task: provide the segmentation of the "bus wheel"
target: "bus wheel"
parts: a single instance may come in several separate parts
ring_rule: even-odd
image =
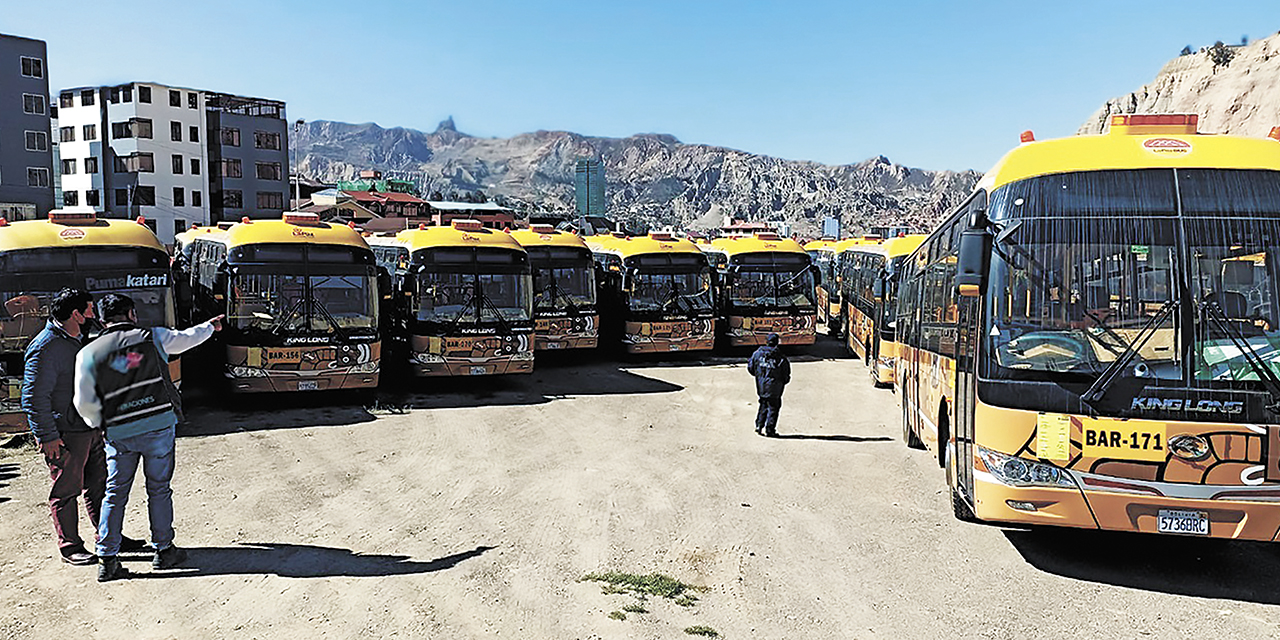
[[[925,448],[923,443],[910,426],[909,414],[905,394],[902,400],[902,418],[903,440],[908,448],[919,450]]]

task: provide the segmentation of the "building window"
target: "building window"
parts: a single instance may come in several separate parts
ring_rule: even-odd
[[[133,89],[132,86],[125,86],[120,88],[121,102],[128,103],[132,102]]]
[[[219,176],[226,178],[242,178],[242,168],[240,159],[221,159],[219,162]]]
[[[95,104],[95,94],[94,90],[81,90],[81,106],[91,106]]]
[[[96,124],[85,124],[82,130],[84,141],[92,141],[97,139],[96,128]]]
[[[75,159],[62,159],[60,168],[63,175],[71,175],[76,173],[77,163]]]
[[[283,210],[283,194],[279,192],[257,192],[257,208],[265,210]]]
[[[114,156],[114,171],[118,173],[150,173],[154,172],[154,154],[150,153],[137,153],[127,156]]]
[[[171,121],[171,141],[180,142],[182,139],[182,123],[177,121]]]
[[[169,102],[170,107],[181,107],[181,92],[176,90],[168,90]]]
[[[36,94],[23,94],[23,108],[25,114],[46,115],[46,102],[44,96]]]
[[[237,128],[224,128],[219,128],[221,145],[222,144],[227,146],[240,147],[240,130]]]
[[[175,219],[173,223],[174,234],[176,235],[185,232],[187,227],[187,221],[179,219]]]
[[[91,190],[86,190],[85,195],[85,203],[87,206],[96,207],[100,206],[100,195],[99,190],[93,189]]]
[[[260,131],[255,131],[255,148],[259,149],[280,150],[281,137],[279,133]]]
[[[237,209],[243,208],[242,193],[240,190],[224,190],[222,193],[222,205],[224,208]]]
[[[39,78],[43,78],[43,60],[39,58],[25,57],[21,57],[21,73],[23,77]]]
[[[200,131],[198,126],[189,126],[189,142],[199,142],[200,138],[199,133]]]
[[[191,191],[191,206],[198,207],[202,207],[202,193],[199,191]]]
[[[190,173],[193,175],[199,175],[201,170],[200,159],[198,158],[191,158],[190,161]]]
[[[84,172],[87,174],[95,174],[99,172],[98,157],[89,157],[84,159]]]
[[[282,180],[282,168],[281,163],[256,163],[256,177],[260,180]]]
[[[185,191],[183,187],[173,187],[173,206],[178,207],[185,206]]]
[[[49,169],[45,168],[28,167],[28,186],[33,187],[49,187]]]
[[[75,129],[73,126],[59,127],[60,142],[75,142]]]
[[[46,133],[41,131],[25,131],[25,147],[27,151],[39,151],[41,152],[48,151],[48,137]]]
[[[140,85],[137,87],[138,91],[138,100],[142,103],[151,103],[151,87]]]
[[[108,90],[109,101],[114,104],[119,103],[120,99],[120,89],[117,87]]]
[[[118,123],[112,123],[112,137],[116,139],[131,138],[141,138],[148,139],[152,138],[152,122],[150,119],[138,118],[131,118],[128,122]]]
[[[183,160],[183,156],[179,154],[173,154],[171,158],[171,162],[172,174],[179,175],[183,174],[184,165]]]
[[[195,93],[187,93],[188,103],[188,109],[198,109],[198,95]]]
[[[74,97],[72,93],[68,92],[60,93],[59,100],[61,108],[72,108],[74,105]]]
[[[155,206],[156,202],[155,197],[155,186],[143,186],[139,185],[134,188],[134,204],[144,206]]]
[[[115,207],[125,207],[129,205],[129,189],[122,188],[114,190],[115,200]]]
[[[75,191],[63,191],[63,200],[64,206],[71,207],[78,206],[79,202],[79,192]]]

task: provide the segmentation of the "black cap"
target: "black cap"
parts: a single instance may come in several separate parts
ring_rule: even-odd
[[[778,346],[780,342],[780,338],[778,334],[774,333],[769,333],[766,339],[766,344],[769,346]]]

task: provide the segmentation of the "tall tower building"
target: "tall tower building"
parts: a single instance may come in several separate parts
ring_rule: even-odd
[[[144,217],[163,242],[171,243],[174,235],[194,225],[251,217],[279,217],[287,202],[287,135],[283,102],[243,97],[153,83],[137,82],[124,85],[65,89],[60,92],[58,127],[61,180],[64,206],[88,206],[118,218]]]
[[[49,104],[46,43],[39,40],[0,34],[0,97],[4,98],[0,111],[0,216],[9,220],[32,219],[45,216],[54,205],[52,150],[50,137],[52,108]]]
[[[575,190],[576,210],[579,217],[596,216],[604,216],[606,207],[604,167],[601,160],[584,158],[577,160],[575,171]]]

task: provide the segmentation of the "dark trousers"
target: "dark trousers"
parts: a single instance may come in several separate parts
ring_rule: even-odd
[[[782,403],[782,399],[779,395],[778,397],[759,397],[759,407],[756,419],[756,432],[772,436],[776,434],[776,427],[779,413]]]
[[[60,551],[64,555],[87,550],[79,533],[77,497],[82,496],[87,514],[96,534],[99,525],[102,503],[104,497],[107,471],[103,436],[100,430],[69,432],[61,434],[65,450],[58,462],[48,463],[52,484],[49,496],[49,503]]]

